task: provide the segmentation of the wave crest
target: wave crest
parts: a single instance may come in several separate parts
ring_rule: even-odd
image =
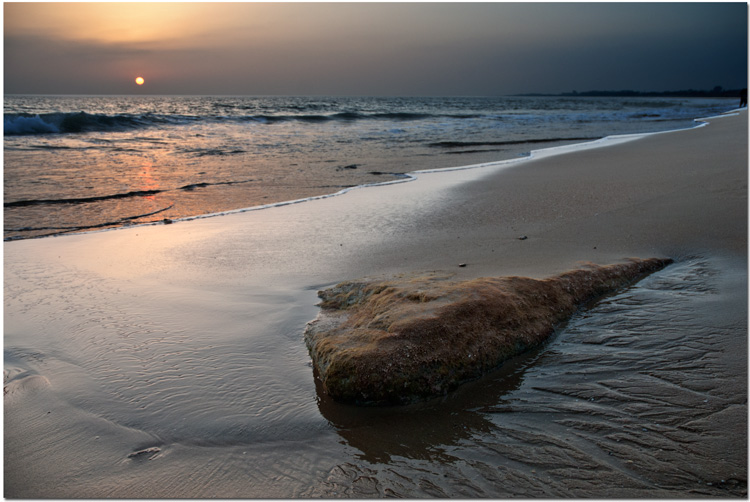
[[[46,121],[38,115],[32,116],[17,115],[15,116],[4,116],[4,135],[44,134],[45,133],[60,133],[59,128],[54,124]]]
[[[438,114],[411,112],[378,112],[344,111],[328,114],[259,114],[220,116],[209,115],[199,116],[187,115],[127,114],[111,115],[82,112],[60,112],[36,114],[24,113],[10,113],[4,115],[4,135],[24,135],[57,134],[117,131],[128,130],[166,124],[180,125],[197,121],[240,122],[251,122],[268,125],[283,122],[297,122],[311,124],[331,122],[353,122],[365,120],[382,120],[398,122],[424,120],[441,118],[460,119],[474,119],[482,116],[475,114]]]
[[[84,112],[65,113],[59,112],[55,113],[38,114],[34,115],[25,113],[15,114],[5,114],[4,119],[4,135],[24,135],[47,134],[74,133],[118,130],[131,129],[145,125],[143,120],[129,115],[119,115],[91,114]]]

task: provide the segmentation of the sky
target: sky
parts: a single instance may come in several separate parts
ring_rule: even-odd
[[[631,89],[641,91],[726,88],[733,89],[747,87],[747,3],[282,3],[166,3],[144,2],[42,3],[4,2],[4,93],[9,94],[357,95],[460,96]],[[140,86],[134,82],[139,75],[146,81]]]

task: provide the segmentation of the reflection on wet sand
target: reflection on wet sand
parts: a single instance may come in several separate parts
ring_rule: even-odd
[[[746,496],[746,382],[737,380],[747,346],[743,326],[727,324],[726,309],[745,309],[747,300],[742,277],[730,277],[721,263],[696,258],[685,260],[600,303],[574,318],[550,343],[535,352],[520,357],[484,378],[466,385],[447,397],[405,407],[361,408],[334,403],[318,387],[320,411],[342,437],[342,442],[359,450],[361,462],[340,464],[331,469],[326,480],[307,494],[322,496],[555,497],[570,496],[667,497],[679,493],[695,496]],[[736,295],[732,305],[720,304],[730,290]],[[707,434],[718,427],[728,431],[721,438]]]
[[[347,444],[361,451],[360,458],[374,464],[380,463],[387,464],[395,457],[417,460],[450,462],[458,459],[446,453],[446,447],[459,445],[462,441],[479,434],[490,434],[496,428],[481,410],[501,404],[505,395],[519,388],[525,371],[544,348],[540,347],[506,362],[501,368],[479,380],[466,384],[449,395],[425,402],[402,406],[378,407],[362,407],[335,402],[325,391],[316,371],[314,371],[319,410]]]

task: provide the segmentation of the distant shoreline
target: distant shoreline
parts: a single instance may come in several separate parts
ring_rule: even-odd
[[[526,93],[516,94],[513,96],[530,97],[658,97],[669,98],[673,97],[694,98],[739,98],[743,89],[738,89],[726,90],[718,86],[711,90],[696,90],[692,89],[669,91],[645,91],[623,90],[610,91],[598,90],[592,90],[580,92],[576,91],[555,94],[551,93]]]
[[[316,94],[307,95],[295,94],[224,94],[220,93],[204,94],[158,93],[154,94],[132,93],[94,94],[96,93],[72,94],[38,93],[4,93],[5,97],[151,97],[213,97],[230,98],[237,97],[270,98],[298,97],[311,98],[452,98],[490,98],[513,97],[653,97],[710,98],[739,98],[742,89],[722,90],[696,90],[692,89],[671,91],[645,91],[623,90],[608,91],[604,90],[573,91],[558,93],[521,93],[490,95],[414,95],[410,94],[396,95]]]

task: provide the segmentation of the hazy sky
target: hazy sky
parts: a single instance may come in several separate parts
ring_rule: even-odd
[[[491,95],[533,92],[564,92],[574,90],[651,90],[738,88],[747,86],[747,4],[741,3],[201,3],[4,3],[4,92],[9,93],[94,94],[383,95]],[[137,75],[145,79],[144,86],[135,85]]]

